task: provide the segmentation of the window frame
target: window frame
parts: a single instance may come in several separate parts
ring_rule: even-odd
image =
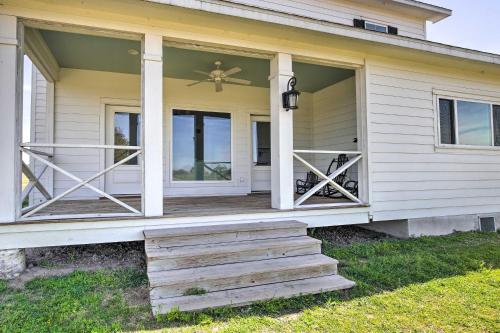
[[[168,136],[169,140],[169,149],[168,164],[169,166],[168,177],[170,184],[195,184],[199,185],[206,184],[235,184],[234,157],[234,117],[235,113],[234,110],[213,109],[204,107],[197,108],[178,106],[174,106],[170,108],[169,116],[170,116],[169,132]],[[230,115],[230,139],[231,145],[230,150],[231,158],[230,156],[231,168],[231,180],[175,180],[173,176],[174,171],[173,166],[174,162],[173,157],[173,141],[174,139],[173,134],[174,114],[175,110],[180,111],[198,112],[213,113],[224,113]]]
[[[495,139],[493,105],[500,105],[500,100],[493,97],[484,96],[461,93],[453,93],[437,91],[434,91],[435,128],[435,144],[436,150],[442,149],[469,150],[500,151],[500,146],[495,146]],[[478,145],[474,145],[460,144],[460,140],[458,130],[458,100],[466,102],[470,102],[484,104],[488,104],[490,107],[490,116],[491,140],[491,145],[486,146]],[[439,104],[440,99],[452,100],[454,109],[454,132],[456,143],[454,144],[445,144],[441,143],[440,105]]]
[[[365,20],[364,25],[364,29],[368,31],[383,33],[386,33],[386,35],[389,31],[389,27],[388,25]],[[367,28],[367,24],[371,24],[377,26],[386,28],[385,29],[385,31],[381,31],[369,29]]]

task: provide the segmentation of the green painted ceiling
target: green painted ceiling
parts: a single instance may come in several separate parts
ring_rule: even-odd
[[[61,67],[136,74],[140,74],[140,55],[133,56],[128,53],[129,49],[141,50],[140,42],[136,41],[52,31],[41,30],[42,35]],[[192,72],[196,70],[209,72],[215,67],[214,62],[218,60],[222,61],[221,69],[228,69],[237,66],[243,70],[232,77],[250,80],[253,86],[268,87],[269,65],[269,60],[232,55],[190,50],[170,47],[164,47],[164,76],[174,78],[192,80],[204,80],[205,76]],[[298,81],[297,88],[302,91],[314,92],[354,75],[355,71],[331,67],[294,62],[293,69]]]

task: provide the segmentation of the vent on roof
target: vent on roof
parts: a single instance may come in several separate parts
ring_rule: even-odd
[[[483,232],[494,232],[496,231],[495,222],[495,218],[493,217],[480,217],[479,220],[479,230]]]
[[[386,25],[367,21],[362,19],[355,19],[357,18],[353,19],[353,25],[354,27],[372,31],[391,34],[394,35],[398,35],[398,28],[396,27]]]

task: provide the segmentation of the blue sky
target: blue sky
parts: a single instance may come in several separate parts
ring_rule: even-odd
[[[429,40],[452,45],[494,53],[500,54],[500,26],[499,22],[500,12],[500,0],[424,0],[424,2],[444,7],[453,10],[453,16],[435,24],[428,23],[427,28]]]

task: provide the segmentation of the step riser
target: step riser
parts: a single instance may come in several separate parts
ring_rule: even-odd
[[[313,294],[350,288],[354,286],[353,282],[338,276],[328,276],[326,277],[316,278],[298,281],[287,282],[247,288],[238,290],[230,290],[195,296],[187,296],[170,298],[152,301],[152,307],[154,315],[164,314],[175,308],[181,311],[197,311],[208,308],[214,308],[226,306],[230,306],[234,307],[247,305],[257,301],[263,301],[278,298],[288,298],[301,295]]]
[[[308,224],[292,220],[290,221],[257,222],[235,223],[225,223],[208,226],[197,226],[199,227],[190,226],[174,228],[160,229],[145,229],[144,234],[146,239],[150,239],[168,237],[186,236],[188,235],[192,236],[196,235],[200,236],[210,234],[214,234],[232,232],[237,232],[261,230],[276,230],[292,228],[306,228]]]
[[[222,264],[241,262],[263,260],[295,256],[317,254],[321,254],[321,244],[308,244],[278,248],[267,248],[249,249],[244,251],[240,251],[220,253],[215,253],[204,255],[193,256],[180,258],[181,257],[164,259],[160,258],[148,258],[148,272],[155,272],[168,270],[201,267]]]
[[[324,276],[337,274],[337,265],[333,263],[324,263],[315,265],[299,267],[288,267],[284,269],[273,271],[268,271],[237,276],[230,276],[223,278],[212,278],[209,276],[201,276],[197,277],[192,281],[173,281],[168,284],[164,284],[151,288],[150,293],[151,300],[179,296],[183,296],[187,289],[200,288],[208,292],[213,292],[223,290],[240,288],[266,284]],[[151,284],[156,285],[155,281],[150,278]]]
[[[205,235],[184,236],[168,237],[150,239],[146,239],[146,247],[151,248],[157,248],[179,246],[220,243],[264,239],[292,237],[303,236],[307,234],[306,228],[299,227],[301,228],[293,228],[274,230],[266,230],[248,231],[224,233]]]

